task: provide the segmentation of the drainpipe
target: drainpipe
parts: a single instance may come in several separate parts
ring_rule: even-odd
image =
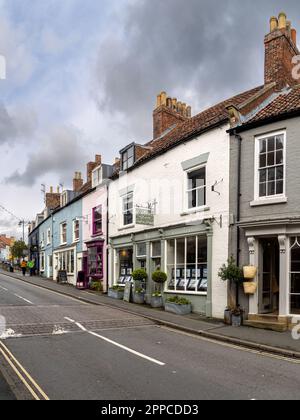
[[[106,290],[108,294],[109,284],[108,276],[109,262],[109,255],[108,251],[109,241],[109,183],[107,183],[106,187],[107,195],[107,199],[106,203],[107,207],[106,212]]]
[[[235,132],[237,131],[234,131],[234,135],[236,139],[238,142],[238,152],[237,185],[237,211],[236,215],[237,231],[237,252],[236,256],[237,266],[241,265],[240,264],[240,251],[241,253],[240,244],[241,243],[240,236],[240,228],[238,224],[240,222],[241,212],[241,195],[242,197],[241,190],[241,169],[242,147],[242,137]],[[239,307],[239,285],[237,282],[236,291],[236,306]]]

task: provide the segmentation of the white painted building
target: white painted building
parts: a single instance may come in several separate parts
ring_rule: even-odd
[[[135,268],[144,267],[150,277],[158,266],[169,275],[165,290],[166,295],[175,295],[188,298],[192,302],[194,312],[223,319],[227,303],[227,285],[218,278],[218,270],[228,259],[229,226],[231,222],[229,210],[229,154],[230,140],[228,132],[229,121],[221,110],[225,110],[226,103],[218,106],[220,112],[211,125],[204,117],[214,113],[215,107],[193,118],[188,117],[168,127],[164,126],[164,133],[156,133],[157,139],[144,146],[132,144],[121,151],[120,173],[116,174],[109,186],[109,212],[110,260],[109,273],[110,285],[123,284],[130,280],[132,272]],[[170,109],[163,93],[162,99],[154,113],[154,133],[157,126],[157,118],[163,119],[165,115],[160,114],[172,112],[175,119],[178,109]],[[254,92],[248,92],[242,96],[234,98],[237,102],[245,100],[244,96],[250,97]],[[151,285],[148,289],[148,298],[153,288]]]

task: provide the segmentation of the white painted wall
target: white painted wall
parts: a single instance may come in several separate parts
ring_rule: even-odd
[[[213,301],[213,316],[222,318],[227,304],[227,285],[218,278],[218,271],[220,267],[228,258],[229,206],[229,136],[226,132],[230,127],[225,125],[213,130],[175,148],[122,176],[117,180],[110,183],[109,190],[110,237],[117,237],[123,234],[144,231],[148,228],[144,226],[133,226],[126,230],[122,226],[122,201],[119,193],[128,187],[134,186],[134,205],[142,205],[154,200],[158,201],[157,212],[155,219],[155,228],[161,228],[182,223],[197,222],[214,216],[216,220],[213,224],[213,268],[212,279]],[[207,210],[191,214],[186,214],[185,201],[186,174],[183,170],[181,163],[206,153],[210,153],[207,165]],[[210,189],[216,182],[220,182],[216,188],[220,195]],[[220,217],[222,217],[222,228],[220,224]],[[111,274],[113,270],[111,266],[109,271]]]

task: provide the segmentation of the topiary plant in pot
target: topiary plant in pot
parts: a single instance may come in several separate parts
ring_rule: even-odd
[[[159,308],[163,307],[163,299],[162,288],[165,283],[167,280],[167,274],[159,270],[156,270],[152,275],[152,279],[156,285],[155,290],[156,291],[152,294],[151,301],[151,306],[154,308]]]
[[[148,278],[148,274],[147,273],[144,269],[138,269],[133,272],[132,276],[134,281],[134,286],[133,299],[134,303],[141,304],[145,303],[146,282]]]
[[[224,281],[228,281],[232,284],[234,284],[236,288],[237,296],[238,298],[238,292],[240,285],[244,280],[243,271],[240,267],[237,266],[235,259],[232,256],[228,259],[227,264],[225,264],[221,267],[218,274],[219,278]],[[235,308],[231,309],[231,314],[232,322],[235,321],[235,324],[242,324],[243,318],[243,312],[237,303]],[[224,314],[225,323],[228,322],[228,308]]]

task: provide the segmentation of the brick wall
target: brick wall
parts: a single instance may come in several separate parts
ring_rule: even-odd
[[[265,84],[268,84],[272,82],[276,82],[277,86],[275,87],[279,90],[283,88],[287,85],[293,86],[300,82],[292,78],[292,73],[293,67],[292,60],[295,55],[299,55],[299,52],[291,37],[290,32],[286,29],[278,29],[265,36]]]

